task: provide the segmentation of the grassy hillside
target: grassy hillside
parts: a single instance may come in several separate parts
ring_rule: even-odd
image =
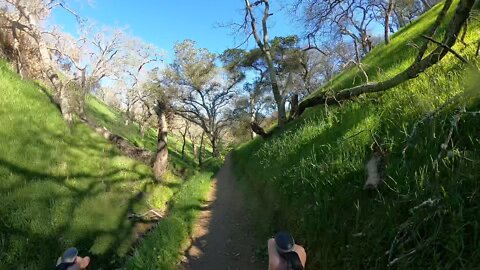
[[[188,246],[193,227],[200,212],[205,202],[212,183],[212,177],[222,164],[221,160],[211,158],[211,150],[207,145],[203,153],[205,162],[201,168],[198,167],[191,143],[187,141],[185,155],[183,161],[181,157],[182,140],[171,133],[168,140],[171,171],[185,179],[181,184],[175,183],[167,184],[174,191],[168,203],[168,213],[140,243],[136,248],[126,265],[126,269],[175,269],[183,256],[183,252]],[[114,133],[122,136],[135,145],[152,151],[156,151],[157,131],[153,129],[148,130],[145,136],[141,136],[139,128],[136,123],[125,125],[125,117],[123,113],[109,107],[91,95],[87,101],[87,112],[88,116]],[[161,198],[162,194],[157,194]]]
[[[267,238],[280,229],[290,230],[307,249],[309,256],[308,269],[385,269],[391,267],[398,269],[476,269],[480,263],[480,204],[478,179],[480,175],[480,114],[469,112],[479,111],[478,92],[479,86],[474,86],[465,66],[450,54],[439,64],[418,77],[383,94],[364,96],[353,102],[344,103],[341,107],[319,107],[308,110],[300,119],[289,124],[285,129],[266,141],[259,138],[243,145],[235,151],[236,173],[248,191],[252,192],[252,210],[259,216],[257,233],[260,238]],[[395,35],[390,45],[377,47],[365,58],[364,64],[371,81],[380,81],[390,77],[405,69],[413,60],[416,50],[411,43],[420,41],[418,37],[434,20],[441,7],[437,7]],[[371,145],[378,140],[388,153],[386,182],[376,191],[362,190],[366,179],[365,165],[372,155]],[[478,67],[480,61],[474,55],[480,31],[478,21],[471,20],[466,38],[467,48],[459,43],[454,48]],[[357,70],[352,69],[342,73],[318,92],[333,91],[359,84],[363,77]],[[430,114],[455,95],[455,102],[422,121],[425,116]],[[458,104],[467,104],[464,112],[458,112]]]
[[[129,213],[143,213],[149,209],[167,210],[172,202],[180,200],[184,184],[182,178],[194,175],[195,164],[190,160],[182,161],[173,154],[174,165],[162,184],[154,184],[151,170],[148,166],[122,156],[111,144],[82,124],[77,124],[70,128],[66,126],[59,113],[37,83],[23,81],[9,69],[5,62],[0,61],[0,139],[0,269],[51,269],[59,256],[67,247],[76,246],[82,255],[90,255],[93,260],[91,269],[113,269],[124,264],[132,249],[132,245],[137,241],[135,224],[127,218]],[[122,118],[120,114],[97,102],[96,107],[101,114],[95,120]],[[138,136],[135,130],[112,121],[111,126],[130,139]],[[210,174],[192,177],[192,183],[200,182],[208,188]],[[153,130],[144,144],[151,147],[154,136]],[[171,152],[179,152],[177,142],[170,145]],[[191,194],[201,196],[206,192],[190,190]],[[180,166],[191,168],[188,174]],[[93,112],[92,98],[88,110]],[[189,147],[187,151],[189,157],[193,156]]]
[[[125,125],[126,119],[124,114],[108,106],[94,96],[88,96],[87,101],[86,114],[93,119],[99,124],[105,127],[115,134],[117,134],[127,139],[133,145],[152,151],[156,151],[157,135],[157,130],[152,128],[147,130],[145,136],[141,136],[139,127],[137,123],[130,123],[129,125]],[[184,161],[181,157],[182,139],[172,134],[169,134],[168,140],[170,160],[173,167],[178,168],[186,168],[188,173],[192,173],[199,168],[195,168],[196,158],[194,155],[191,142],[187,140],[185,155]],[[211,156],[211,151],[207,145],[203,154],[204,160]]]

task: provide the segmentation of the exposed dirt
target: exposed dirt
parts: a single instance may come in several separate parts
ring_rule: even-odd
[[[185,269],[199,270],[206,269],[227,269],[231,270],[244,269],[266,269],[266,266],[255,258],[255,251],[259,248],[253,236],[253,229],[252,225],[253,217],[245,210],[244,205],[245,198],[242,193],[232,173],[232,160],[228,156],[223,167],[218,173],[211,192],[209,202],[203,208],[199,220],[194,229],[191,246],[185,252],[185,261],[180,268]]]

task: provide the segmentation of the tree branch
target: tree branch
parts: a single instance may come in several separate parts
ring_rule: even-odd
[[[301,115],[307,108],[319,105],[331,105],[338,104],[339,101],[349,100],[363,94],[370,93],[381,92],[392,88],[404,82],[417,77],[428,68],[440,62],[443,58],[450,50],[446,49],[445,47],[451,48],[455,43],[459,33],[466,20],[469,18],[470,12],[476,0],[461,0],[457,7],[454,17],[451,20],[447,28],[442,45],[437,47],[435,50],[422,60],[414,62],[409,68],[390,79],[382,82],[374,83],[369,83],[342,90],[332,96],[322,95],[310,98],[302,102],[299,107],[298,115]],[[442,14],[439,15],[441,18]]]
[[[442,43],[437,41],[432,38],[425,35],[420,35],[424,38],[442,47],[450,52],[461,61],[466,64],[469,64],[469,62],[463,57],[458,53],[450,47]]]

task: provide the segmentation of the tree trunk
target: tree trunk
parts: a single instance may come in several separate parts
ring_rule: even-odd
[[[196,151],[195,140],[193,138],[191,138],[192,150],[193,156],[195,160],[196,153]]]
[[[257,112],[255,106],[254,98],[252,97],[250,97],[250,109],[251,107],[250,114],[250,123],[255,123],[256,121],[256,116]],[[254,139],[257,135],[252,129],[251,132],[251,139]]]
[[[389,0],[388,6],[386,12],[385,11],[384,26],[384,36],[385,44],[389,44],[390,40],[390,35],[389,37],[390,29],[390,18],[395,5],[395,0]]]
[[[130,123],[130,105],[128,101],[127,106],[125,113],[126,118],[125,121],[125,126],[128,126]],[[157,116],[158,118],[158,113]]]
[[[272,84],[272,90],[277,107],[278,113],[278,124],[280,128],[283,128],[287,120],[286,114],[285,103],[285,99],[281,93],[278,82],[276,71],[274,66],[272,57],[269,49],[264,49],[264,52],[267,63],[270,76],[271,86]]]
[[[17,30],[16,27],[12,26],[11,29],[12,27],[13,43],[13,52],[14,60],[16,64],[16,71],[20,76],[22,79],[24,78],[22,60],[20,47],[20,43]]]
[[[158,134],[157,147],[157,151],[153,167],[154,174],[157,181],[161,181],[163,176],[167,169],[168,163],[168,147],[167,140],[168,130],[168,126],[166,118],[166,105],[163,101],[157,100],[157,103],[155,109],[158,119]]]
[[[142,122],[140,120],[138,123],[138,127],[142,138],[144,138],[145,133]]]
[[[60,96],[59,94],[61,112],[64,120],[65,120],[68,125],[69,123],[69,125],[73,123],[73,111],[70,103],[70,99],[66,89],[68,87],[64,86],[60,90]]]
[[[184,136],[183,141],[181,153],[181,159],[184,160],[185,158],[185,149],[186,143],[186,139]]]
[[[45,77],[52,83],[53,87],[56,92],[55,94],[58,105],[60,106],[63,118],[68,124],[71,124],[73,120],[73,114],[68,96],[66,87],[60,79],[51,62],[50,53],[46,44],[43,40],[41,36],[39,36],[37,41],[42,62],[45,66],[45,69],[43,69]]]
[[[19,12],[27,21],[27,31],[23,30],[29,34],[37,43],[38,48],[38,52],[40,56],[41,63],[44,67],[42,70],[44,78],[51,82],[55,92],[54,102],[61,108],[63,118],[69,123],[71,123],[73,119],[73,115],[71,105],[66,92],[67,90],[59,77],[56,69],[52,62],[51,55],[47,45],[43,38],[37,18],[35,14],[30,13],[26,5],[17,1],[15,6]],[[22,31],[22,29],[18,26],[13,26],[15,27]]]
[[[85,119],[86,117],[85,110],[87,95],[90,91],[90,83],[87,84],[86,77],[86,68],[84,68],[80,70],[81,74],[80,79],[80,92],[81,90],[80,97],[80,102],[78,110],[79,117]]]
[[[283,128],[287,120],[286,114],[285,103],[285,99],[282,94],[280,90],[277,77],[276,70],[273,63],[273,58],[270,51],[270,47],[268,35],[268,28],[267,24],[268,18],[272,15],[270,12],[270,7],[269,0],[257,1],[257,3],[262,2],[265,8],[263,13],[264,15],[262,20],[263,38],[263,44],[258,33],[256,23],[255,16],[252,7],[249,0],[245,0],[245,5],[247,9],[247,16],[249,15],[251,20],[250,21],[252,33],[258,46],[261,50],[267,64],[272,90],[277,107],[278,113],[278,124],[280,128]]]
[[[363,30],[360,35],[360,44],[362,48],[362,54],[361,58],[365,57],[371,49],[371,41],[366,31],[364,30]]]
[[[183,161],[185,157],[185,150],[186,142],[186,138],[188,127],[187,125],[185,128],[184,134],[183,132],[182,134],[182,138],[183,140],[181,152],[181,157]]]
[[[291,107],[290,116],[290,120],[293,120],[298,113],[299,105],[299,95],[297,94],[293,94],[291,98]]]
[[[218,146],[217,138],[213,135],[210,137],[210,141],[212,146],[212,155],[215,159],[216,158],[220,156],[220,154]]]
[[[198,156],[198,160],[199,166],[202,166],[203,162],[202,153],[203,155],[204,142],[204,138],[205,134],[204,133],[206,132],[203,132],[201,136],[200,147],[199,145]]]
[[[430,37],[434,37],[436,31],[442,22],[446,15],[449,9],[452,4],[453,0],[446,0],[442,9],[432,26],[428,29],[425,35]],[[427,40],[426,39],[420,48],[416,59],[416,62],[420,61],[423,57],[428,48],[429,41]]]
[[[357,66],[361,61],[361,60],[359,48],[356,40],[354,38],[353,40],[354,44],[355,55],[355,59]]]

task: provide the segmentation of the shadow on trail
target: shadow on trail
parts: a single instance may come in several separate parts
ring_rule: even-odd
[[[252,222],[253,217],[244,209],[244,197],[237,185],[232,173],[231,157],[227,157],[225,164],[218,173],[216,177],[216,184],[210,197],[210,201],[206,201],[204,206],[195,208],[202,211],[193,232],[192,242],[190,246],[186,251],[187,262],[181,267],[188,269],[265,269],[264,265],[257,260],[255,253],[263,243],[256,243],[253,234]]]

